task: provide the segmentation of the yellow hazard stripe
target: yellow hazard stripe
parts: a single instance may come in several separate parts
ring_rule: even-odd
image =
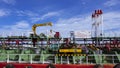
[[[59,52],[82,52],[82,49],[60,49]]]
[[[86,54],[57,54],[54,56],[86,56]]]

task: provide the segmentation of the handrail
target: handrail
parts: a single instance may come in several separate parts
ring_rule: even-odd
[[[42,63],[40,64],[49,63],[62,64],[66,63],[64,64],[77,64],[75,63],[82,64],[92,64],[90,63],[94,64],[97,62],[93,62],[97,59],[93,58],[98,54],[93,55],[95,54],[88,55],[84,57],[81,56],[82,58],[79,57],[78,59],[78,56],[73,56],[71,59],[71,56],[65,56],[67,57],[60,56],[60,57],[53,54],[48,55],[50,54],[0,54],[0,62],[7,62],[8,63],[12,62],[15,63],[13,62],[24,63],[32,63],[30,64],[35,63]],[[118,59],[114,57],[118,57],[114,54],[112,55],[103,54],[99,54],[99,56],[101,56],[100,60],[102,60],[98,63],[102,64],[107,63],[116,64],[114,63],[119,63]],[[15,57],[14,59],[12,58]],[[107,62],[104,62],[105,61]]]

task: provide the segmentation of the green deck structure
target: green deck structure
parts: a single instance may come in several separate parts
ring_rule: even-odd
[[[115,50],[115,53],[120,63],[120,54],[118,54]]]
[[[120,63],[120,58],[119,51],[115,51],[115,54],[108,54],[107,52],[103,52],[103,54],[99,54],[95,53],[96,51],[97,50],[92,50],[92,48],[90,48],[88,43],[86,42],[88,39],[89,43],[91,40],[91,42],[95,42],[95,38],[85,38],[75,39],[79,41],[83,41],[86,43],[78,44],[74,43],[75,46],[71,48],[75,48],[76,50],[77,45],[79,46],[83,45],[87,47],[88,51],[89,51],[86,56],[74,56],[70,57],[72,56],[66,57],[68,56],[62,56],[62,60],[60,56],[56,56],[57,52],[59,55],[59,50],[61,45],[64,43],[66,46],[66,44],[63,40],[59,39],[57,39],[57,40],[53,38],[53,39],[48,38],[44,39],[39,38],[39,39],[36,43],[35,45],[37,46],[33,47],[33,43],[31,41],[34,39],[30,38],[9,38],[9,39],[13,41],[14,40],[26,40],[32,43],[26,44],[22,44],[18,45],[21,46],[21,47],[19,47],[15,46],[15,44],[7,45],[4,44],[5,47],[3,47],[3,44],[0,48],[0,61],[6,61],[4,62],[8,61],[6,62],[13,61],[18,61],[22,63],[23,62],[34,63],[34,61],[38,62],[39,63],[44,62],[45,64],[48,60],[49,63],[49,61],[53,63],[59,63],[59,64],[63,62],[63,64],[65,60],[66,63],[72,64],[81,63],[89,63],[87,64],[92,63],[99,64],[104,63],[102,64],[107,63],[118,63],[118,59]],[[120,42],[120,38],[102,38],[108,41],[115,39],[119,40]],[[8,40],[8,38],[4,38],[0,38],[1,41],[3,42]],[[23,45],[28,45],[32,47],[22,47],[23,46]],[[86,54],[86,51],[82,50],[85,51],[80,53],[81,54]],[[41,42],[45,42],[45,44],[41,44]],[[48,45],[48,41],[50,42]],[[10,45],[10,49],[9,47]],[[68,49],[70,49],[69,47]],[[38,49],[38,53],[37,51]],[[65,52],[64,54],[66,54]],[[75,54],[74,52],[73,54]],[[67,59],[68,58],[70,59]]]

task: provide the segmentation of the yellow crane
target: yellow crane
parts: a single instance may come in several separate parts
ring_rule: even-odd
[[[39,24],[35,24],[32,26],[32,30],[35,36],[36,34],[37,36],[36,31],[36,27],[43,26],[52,26],[52,23],[50,22],[46,22],[48,23]]]

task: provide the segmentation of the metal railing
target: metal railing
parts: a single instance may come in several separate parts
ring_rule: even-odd
[[[91,54],[93,55],[81,56],[57,56],[53,54],[0,54],[0,62],[5,62],[9,63],[13,62],[24,63],[32,63],[30,64],[35,63],[39,63],[43,64],[47,63],[62,64],[92,64],[97,63],[101,64],[110,63],[115,64],[120,62],[120,60],[117,58],[120,57],[120,53],[118,56],[114,55],[104,55],[106,54],[99,55],[95,55]]]

